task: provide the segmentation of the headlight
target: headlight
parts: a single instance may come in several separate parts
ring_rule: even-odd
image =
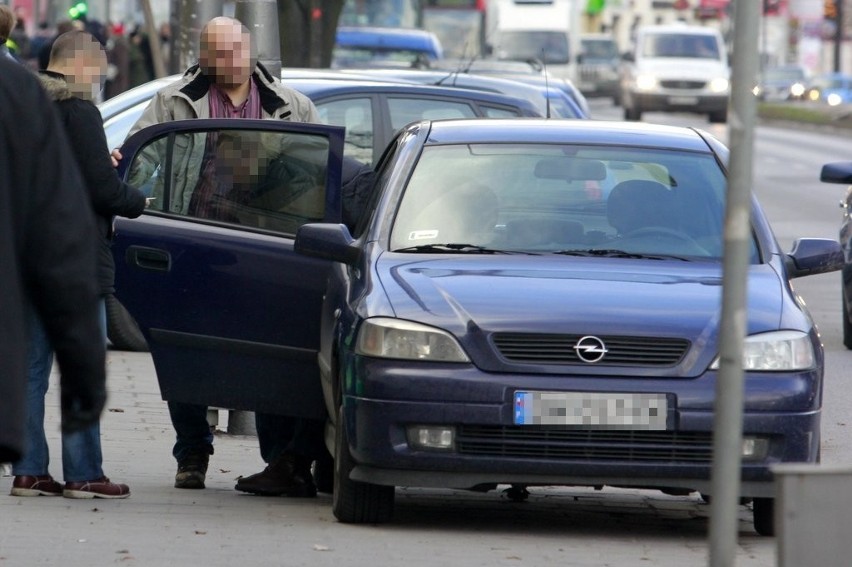
[[[805,86],[800,83],[794,83],[790,88],[790,92],[792,96],[796,97],[800,97],[804,94],[805,90]]]
[[[412,360],[422,360],[446,362],[469,362],[468,358],[454,337],[447,332],[433,327],[413,322],[390,318],[377,317],[365,320],[359,331],[356,347],[356,353],[373,357]]]
[[[710,85],[710,90],[715,93],[719,93],[726,92],[729,87],[729,83],[728,78],[718,77],[711,80]]]
[[[658,83],[657,78],[651,75],[638,75],[635,80],[636,88],[643,91],[649,91],[657,88]]]
[[[761,92],[760,86],[754,86],[752,90],[753,95],[756,96],[760,96],[760,92]]]
[[[810,369],[814,366],[815,356],[811,340],[807,334],[799,331],[777,331],[747,337],[744,345],[743,362],[745,371],[789,371]],[[719,367],[718,356],[710,367],[716,371]]]
[[[827,100],[828,104],[831,106],[836,106],[841,104],[842,103],[842,99],[839,94],[833,93],[828,95]]]
[[[814,101],[818,101],[820,97],[820,93],[818,89],[812,89],[808,92],[808,96],[809,100]]]

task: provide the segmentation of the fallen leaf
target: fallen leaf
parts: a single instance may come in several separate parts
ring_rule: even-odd
[[[232,471],[225,469],[221,469],[220,467],[219,471],[222,473],[229,473]]]
[[[330,548],[327,546],[316,544],[312,548],[316,551],[330,551]]]
[[[207,532],[205,531],[197,530],[196,529],[194,533],[197,535],[206,535]]]
[[[129,554],[129,550],[125,549],[121,550],[116,551],[117,554]]]
[[[90,511],[95,512],[99,512],[101,511],[97,508],[94,508]]]
[[[109,408],[108,410],[109,412],[118,413],[123,413],[124,411],[124,409],[116,408]]]

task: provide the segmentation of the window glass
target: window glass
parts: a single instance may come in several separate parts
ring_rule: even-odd
[[[520,115],[518,111],[512,109],[497,107],[492,107],[485,105],[480,105],[486,117],[491,118],[512,118],[517,117]]]
[[[292,234],[304,223],[321,221],[324,217],[326,177],[329,146],[326,137],[315,135],[233,129],[225,129],[217,131],[179,133],[152,141],[138,152],[129,170],[128,181],[155,199],[150,209],[176,215]]]
[[[570,63],[568,38],[566,32],[537,30],[531,31],[504,31],[499,34],[497,42],[496,52],[499,59],[520,60],[540,59],[549,64],[561,64]]]
[[[660,33],[658,34],[649,34],[645,36],[643,48],[643,55],[648,57],[697,58],[706,59],[721,59],[719,45],[715,36],[703,34],[675,33]]]
[[[344,154],[365,163],[371,163],[373,159],[374,140],[373,125],[373,115],[371,99],[367,98],[350,98],[352,99],[336,100],[321,102],[316,105],[321,122],[326,124],[345,127]]]
[[[594,255],[594,251],[618,250],[627,253],[721,260],[726,178],[711,154],[621,147],[571,146],[552,144],[478,144],[426,146],[403,194],[391,233],[390,250],[397,250],[432,244],[467,244],[499,249],[543,253],[562,252]],[[752,261],[757,261],[757,245],[752,241]]]
[[[410,123],[426,119],[471,118],[477,116],[470,104],[437,99],[423,99],[388,97],[388,103],[391,120],[391,126],[394,131],[398,130]]]

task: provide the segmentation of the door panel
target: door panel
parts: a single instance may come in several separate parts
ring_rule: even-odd
[[[114,250],[117,265],[116,286],[118,298],[138,322],[149,343],[164,399],[309,417],[324,416],[316,359],[319,342],[319,316],[329,263],[296,255],[292,245],[298,225],[319,219],[340,222],[340,164],[344,134],[340,128],[269,121],[208,120],[161,125],[135,135],[124,146],[128,177],[136,176],[158,198],[156,209],[133,221],[122,219],[117,223]],[[202,152],[199,160],[188,159],[187,151]],[[183,142],[200,141],[192,150]]]

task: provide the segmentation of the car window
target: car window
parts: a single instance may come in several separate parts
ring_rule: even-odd
[[[111,150],[116,148],[120,148],[126,138],[129,131],[141,116],[148,105],[150,101],[146,100],[115,114],[104,121],[104,129],[107,140],[107,147]]]
[[[720,260],[721,256],[726,178],[712,154],[632,148],[533,144],[476,144],[426,147],[404,191],[391,233],[390,250],[396,250],[431,244],[470,244],[483,247],[543,253],[619,250],[628,253]],[[757,261],[756,244],[752,241],[752,259]]]
[[[500,33],[498,38],[496,52],[499,59],[521,60],[536,59],[543,59],[544,63],[555,64],[569,63],[569,49],[567,33],[557,31],[525,30],[523,31],[504,31]]]
[[[482,104],[479,105],[487,118],[512,118],[520,116],[520,114],[517,110],[503,107],[494,107]]]
[[[372,163],[374,141],[372,104],[370,98],[347,98],[320,102],[316,104],[321,123],[346,127],[344,147],[344,154],[363,162]]]
[[[149,209],[179,216],[292,234],[303,224],[322,220],[325,212],[325,192],[329,145],[327,138],[315,134],[259,131],[235,129],[174,133],[152,140],[137,152],[130,166],[128,181],[155,199]]]
[[[474,109],[468,104],[439,99],[400,97],[388,97],[387,101],[391,120],[391,128],[395,131],[410,123],[426,119],[468,118],[477,117]]]

